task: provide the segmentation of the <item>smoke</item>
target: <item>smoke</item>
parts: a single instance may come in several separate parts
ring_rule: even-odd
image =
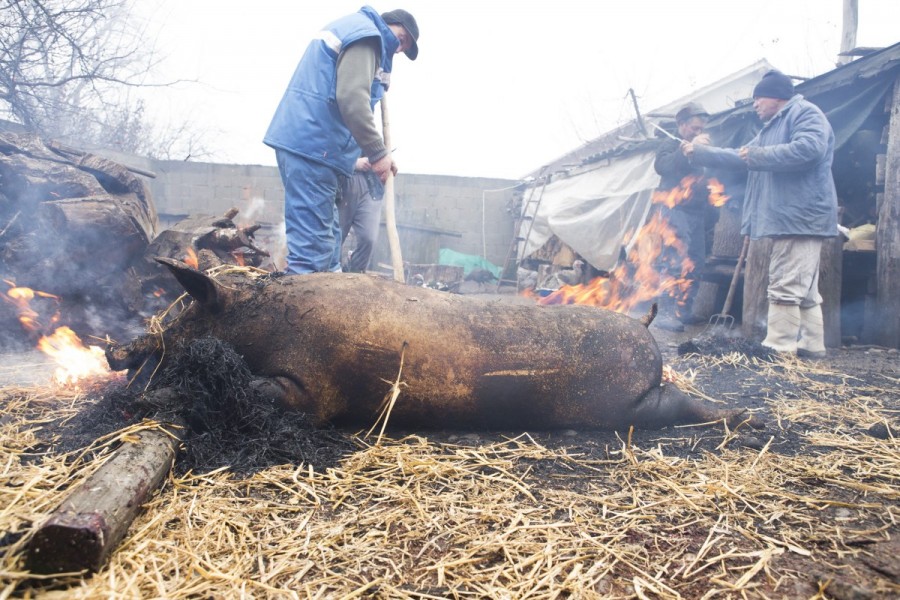
[[[236,219],[236,224],[239,226],[246,226],[252,224],[258,220],[264,211],[265,205],[264,199],[256,196],[248,201],[246,208],[241,211]]]
[[[0,199],[0,274],[10,286],[17,286],[57,297],[58,307],[41,306],[36,296],[32,306],[38,327],[31,330],[14,324],[21,316],[21,308],[0,302],[0,324],[4,325],[1,343],[4,348],[33,344],[36,335],[49,335],[57,327],[68,326],[84,339],[101,338],[108,333],[116,335],[132,327],[136,309],[141,303],[141,291],[131,270],[133,264],[142,254],[148,241],[142,227],[152,221],[151,201],[131,192],[116,169],[101,161],[85,164],[66,163],[69,156],[55,150],[34,135],[0,132],[5,149],[0,156],[0,179],[3,183]]]

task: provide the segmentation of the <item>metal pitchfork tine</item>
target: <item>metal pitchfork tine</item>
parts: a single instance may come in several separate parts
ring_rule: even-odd
[[[734,324],[734,318],[729,312],[731,308],[738,279],[739,279],[742,266],[746,258],[750,240],[749,236],[744,236],[741,250],[737,260],[732,278],[722,310],[719,314],[711,316],[708,324],[706,330],[720,328],[731,329]]]

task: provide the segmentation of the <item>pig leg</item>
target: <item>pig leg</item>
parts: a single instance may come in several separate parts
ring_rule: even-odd
[[[673,385],[667,384],[652,389],[638,401],[634,411],[634,423],[635,427],[658,428],[682,424],[719,423],[724,419],[731,429],[745,422],[750,426],[756,428],[762,427],[762,423],[743,409],[725,410],[708,406],[686,394]]]

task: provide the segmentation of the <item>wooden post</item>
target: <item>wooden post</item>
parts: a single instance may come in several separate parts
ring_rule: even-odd
[[[876,267],[877,285],[876,302],[879,324],[878,340],[881,345],[893,348],[900,348],[900,76],[895,81],[890,107],[890,119],[887,143],[884,188],[884,195],[878,210],[876,229]]]
[[[770,237],[757,240],[751,240],[744,280],[744,297],[742,331],[745,337],[759,341],[765,338],[767,326],[768,303],[767,294],[769,264],[773,241]],[[827,347],[841,347],[840,302],[842,271],[842,241],[839,237],[824,240],[820,256],[819,291],[823,298],[822,308],[825,331],[825,343]]]
[[[111,458],[81,484],[36,531],[27,545],[26,554],[26,566],[31,572],[44,574],[69,573],[84,571],[97,572],[124,536],[145,501],[160,485],[173,464],[180,438],[180,429],[173,428],[167,431],[159,429],[140,431],[137,442],[124,444]]]
[[[841,298],[843,255],[843,239],[840,235],[832,238],[827,238],[823,242],[820,254],[819,291],[823,299],[822,306],[824,329],[824,343],[827,348],[839,348],[842,342],[841,321]]]
[[[849,52],[856,47],[858,19],[858,0],[843,0],[842,30],[842,34],[840,50],[841,55],[838,57],[837,64],[838,66],[849,63],[853,57],[844,54]]]
[[[385,222],[389,243],[394,279],[401,283],[405,282],[403,262],[400,243],[396,225],[395,210],[394,179],[393,173],[389,172],[385,183],[384,198]],[[385,94],[380,101],[382,116],[382,127],[385,146],[388,152],[392,152],[389,117]]]
[[[740,212],[724,208],[718,209],[719,217],[714,228],[711,254],[717,258],[736,257],[741,253],[742,237],[740,233]],[[728,284],[710,281],[701,281],[699,289],[692,309],[694,315],[705,319],[720,313],[723,305],[723,299],[727,291]]]
[[[761,341],[766,337],[768,305],[767,294],[769,261],[773,242],[771,238],[762,238],[757,240],[751,240],[745,267],[742,321],[742,332],[746,338]]]

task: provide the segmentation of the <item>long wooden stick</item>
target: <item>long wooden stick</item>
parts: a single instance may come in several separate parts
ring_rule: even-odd
[[[405,277],[399,237],[396,225],[394,187],[394,174],[389,170],[384,188],[384,200],[385,220],[391,256],[394,278],[398,282],[405,283]],[[385,146],[390,153],[392,147],[390,135],[389,116],[385,94],[380,101],[382,117],[382,127]]]
[[[71,493],[66,499],[36,531],[27,546],[26,565],[32,572],[44,574],[98,571],[121,540],[143,504],[161,484],[173,463],[182,433],[180,428],[168,427],[163,429],[140,431],[135,442],[125,444],[104,464]]]

